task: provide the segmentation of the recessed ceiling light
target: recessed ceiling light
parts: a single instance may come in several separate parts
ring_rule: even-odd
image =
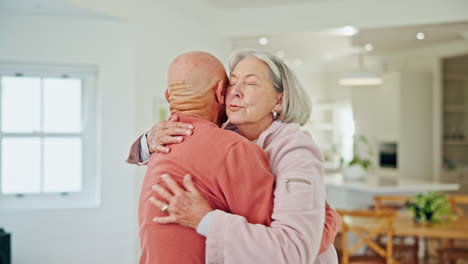
[[[367,51],[372,51],[373,49],[373,45],[369,43],[368,43],[364,45],[364,49]]]
[[[423,40],[425,38],[425,34],[421,32],[420,32],[416,34],[416,38],[419,40]]]
[[[266,37],[261,37],[258,42],[259,42],[260,45],[267,45],[269,41]]]
[[[284,58],[285,54],[285,51],[283,50],[279,50],[276,52],[276,56],[280,58]]]
[[[351,26],[347,26],[343,27],[343,35],[346,36],[351,36],[356,35],[358,31],[357,30],[355,27]]]
[[[353,36],[359,33],[359,29],[353,26],[345,26],[343,27],[333,28],[322,32],[327,34],[341,36]]]

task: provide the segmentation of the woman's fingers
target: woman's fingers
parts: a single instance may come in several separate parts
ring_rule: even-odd
[[[175,136],[177,137],[169,136],[164,136],[159,139],[159,144],[161,145],[172,144],[179,143],[183,141],[183,137],[181,136]]]
[[[169,149],[164,149],[161,147],[166,147],[165,145],[175,144],[179,143],[183,141],[183,136],[188,136],[192,135],[193,126],[190,124],[178,122],[164,121],[153,126],[150,131],[147,138],[147,142],[149,149],[150,153],[156,152],[167,153],[171,150]]]
[[[178,122],[171,122],[174,124],[178,127],[183,128],[189,129],[193,129],[193,125],[188,123]]]
[[[169,174],[164,174],[160,177],[163,179],[167,186],[174,195],[179,195],[183,194],[184,190],[180,187],[178,183],[169,176]]]
[[[185,189],[191,193],[198,195],[199,194],[198,190],[195,186],[193,182],[190,174],[188,174],[184,176],[183,182]]]
[[[190,123],[176,122],[166,121],[162,121],[155,126],[153,126],[158,128],[156,129],[163,129],[161,130],[172,128],[176,128],[189,129],[189,130],[193,129],[193,125],[189,124]]]
[[[176,216],[172,215],[168,215],[170,216],[158,217],[153,218],[153,222],[160,224],[166,224],[175,223],[179,223]]]
[[[162,198],[167,197],[168,204],[167,211],[170,217],[158,217],[154,218],[154,222],[161,224],[176,223],[191,228],[195,229],[206,214],[213,210],[210,204],[198,190],[195,186],[194,183],[189,174],[185,175],[183,179],[183,185],[185,189],[172,179],[167,173],[161,176],[165,182],[168,189],[165,189],[158,185],[155,185],[155,189]],[[164,206],[164,203],[159,203],[158,206]],[[172,195],[168,192],[171,192],[175,195]]]
[[[168,127],[161,131],[161,132],[162,135],[167,136],[188,136],[192,135],[193,132],[192,129],[191,129],[184,127]]]
[[[179,119],[178,115],[174,115],[172,116],[167,120],[170,121],[174,122],[179,121]]]
[[[155,147],[155,151],[159,153],[168,153],[170,152],[170,148],[169,147],[161,146],[163,145],[158,145]]]
[[[167,201],[170,202],[172,199],[173,195],[166,190],[166,189],[161,186],[157,184],[155,184],[152,188],[154,191]]]
[[[150,197],[149,200],[149,202],[158,208],[162,210],[162,208],[166,205],[168,204],[166,203],[165,203],[153,197]]]

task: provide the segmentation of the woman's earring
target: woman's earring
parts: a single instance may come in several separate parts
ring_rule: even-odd
[[[276,120],[277,118],[278,113],[275,111],[272,112],[273,118],[273,120]]]

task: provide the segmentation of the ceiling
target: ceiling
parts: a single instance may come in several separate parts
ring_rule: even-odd
[[[457,17],[467,17],[458,21],[467,21],[468,2],[464,0],[448,0],[442,5],[438,5],[438,0],[413,0],[413,6],[405,0],[396,0],[391,3],[384,1],[377,3],[373,0],[235,0],[85,0],[0,0],[0,12],[7,13],[11,12],[88,17],[103,19],[114,19],[99,13],[107,8],[118,7],[123,10],[127,10],[131,7],[139,6],[149,10],[160,5],[168,5],[181,10],[194,17],[207,18],[209,13],[215,16],[209,20],[216,20],[215,26],[219,27],[219,34],[231,40],[233,49],[241,49],[245,48],[262,49],[275,53],[284,53],[285,60],[296,65],[307,64],[309,69],[320,68],[322,63],[333,62],[346,57],[352,57],[361,51],[364,44],[371,43],[374,49],[373,53],[385,52],[410,48],[414,48],[461,39],[468,39],[468,22],[460,23],[441,23],[437,20],[457,21]],[[362,27],[357,35],[350,37],[330,34],[322,30],[332,27],[345,25],[351,21]],[[270,40],[269,45],[263,46],[258,43],[258,37],[267,36]],[[402,23],[413,25],[429,19],[428,25],[408,26],[398,26]],[[415,33],[422,31],[427,37],[423,40],[416,40]],[[422,12],[413,12],[420,7],[419,2],[426,3]],[[388,26],[389,22],[385,20],[385,15],[387,20],[392,21],[394,26]],[[400,14],[396,21],[394,12]],[[95,6],[106,7],[101,9]]]
[[[320,62],[324,62],[335,58],[355,54],[360,50],[351,46],[351,40],[349,37],[341,36],[336,36],[318,33],[297,33],[291,34],[270,36],[266,36],[269,41],[268,45],[263,45],[259,44],[259,37],[250,37],[233,39],[232,50],[245,49],[249,49],[264,50],[282,57],[289,64],[293,66],[299,66],[305,63],[309,63],[308,67],[313,66],[319,68],[321,67]]]
[[[201,0],[201,2],[205,3],[214,7],[219,8],[228,9],[258,7],[265,7],[276,6],[296,4],[311,3],[329,2],[334,1],[334,2],[343,0],[234,0],[236,1],[230,0]]]
[[[87,9],[79,7],[75,5],[62,0],[0,0],[0,12],[7,13],[15,13],[34,14],[51,15],[70,16],[77,17],[106,18],[108,19],[109,17]]]
[[[401,27],[366,29],[360,30],[359,34],[355,35],[352,39],[351,43],[355,46],[363,46],[368,43],[372,44],[376,52],[383,52],[429,45],[464,39],[464,35],[468,32],[468,22],[462,23],[450,23],[430,25],[407,26]],[[418,32],[423,32],[425,37],[424,40],[419,40],[415,37]]]
[[[452,23],[429,25],[364,29],[360,29],[356,35],[352,36],[335,35],[328,33],[335,30],[329,30],[318,32],[297,33],[276,35],[264,35],[260,36],[235,38],[233,40],[233,50],[242,49],[256,49],[265,50],[274,54],[280,55],[284,55],[284,60],[293,66],[300,67],[307,64],[307,69],[311,71],[315,69],[320,69],[324,64],[343,63],[347,63],[356,64],[356,54],[365,52],[370,55],[376,55],[389,52],[428,46],[440,43],[445,43],[458,40],[462,40],[466,38],[468,30],[468,22],[462,23]],[[269,41],[267,45],[263,45],[259,44],[259,37],[266,37]],[[418,32],[422,32],[426,35],[424,40],[419,40],[415,37]],[[373,50],[369,52],[364,50],[364,45],[369,43],[373,45]],[[372,57],[365,60],[371,64]]]

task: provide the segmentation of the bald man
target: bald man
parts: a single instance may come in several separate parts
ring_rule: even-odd
[[[227,77],[223,66],[220,61],[210,54],[201,52],[190,52],[178,56],[170,66],[168,74],[168,88],[165,95],[170,105],[171,118],[177,115],[180,121],[193,124],[193,135],[184,139],[184,144],[173,145],[170,153],[166,154],[153,153],[149,160],[141,191],[139,203],[139,220],[141,251],[140,264],[152,264],[205,263],[205,238],[192,229],[178,225],[158,225],[151,220],[155,217],[167,215],[164,207],[158,209],[148,201],[154,195],[159,200],[165,200],[152,192],[152,187],[156,184],[165,186],[162,176],[167,173],[181,184],[184,175],[191,174],[194,183],[214,208],[245,216],[249,222],[269,225],[271,221],[274,177],[270,172],[267,156],[260,147],[234,132],[218,128],[225,120],[224,94],[227,84]],[[139,139],[134,145],[139,145]]]

